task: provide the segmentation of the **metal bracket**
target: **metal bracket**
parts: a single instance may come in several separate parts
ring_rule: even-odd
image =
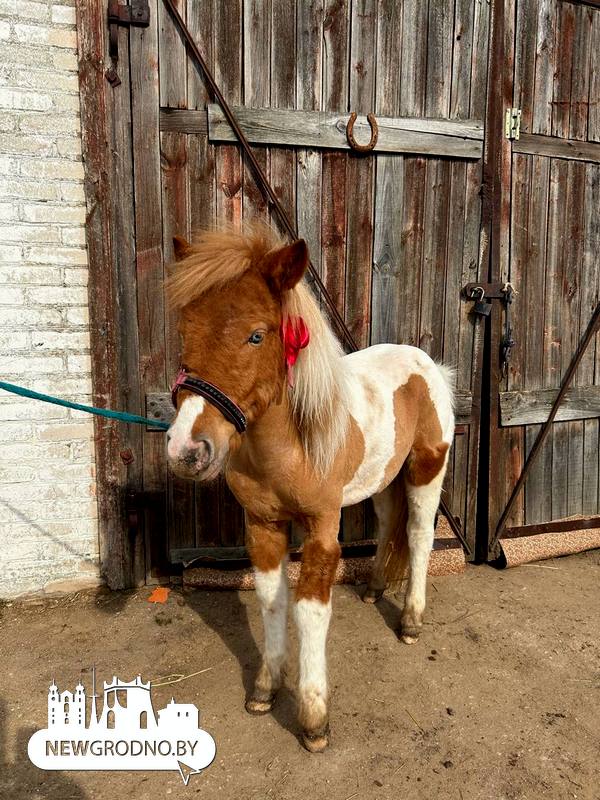
[[[109,0],[108,7],[109,47],[109,54],[111,61],[111,65],[104,74],[113,88],[122,83],[117,73],[118,57],[118,33],[119,27],[148,27],[150,20],[150,10],[148,0],[131,0],[131,5],[122,5],[116,0]]]
[[[507,108],[505,114],[505,128],[504,133],[506,138],[510,140],[519,140],[520,137],[521,109],[517,108]]]
[[[465,285],[461,290],[461,294],[464,299],[474,301],[480,299],[482,289],[486,300],[505,300],[506,296],[506,284],[501,282],[489,283],[481,282],[479,283],[470,283]]]

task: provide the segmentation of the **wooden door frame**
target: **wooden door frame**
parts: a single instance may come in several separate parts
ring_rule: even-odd
[[[95,405],[143,413],[137,358],[137,318],[135,286],[122,280],[125,268],[131,274],[136,255],[133,199],[130,95],[127,67],[120,69],[122,84],[113,89],[104,75],[108,61],[107,0],[76,0],[78,44],[78,67],[81,109],[82,150],[85,165],[84,184],[87,205],[86,232],[89,272],[89,302],[93,401]],[[111,589],[124,589],[145,583],[145,546],[142,529],[128,513],[131,497],[142,490],[142,433],[139,427],[94,416],[100,574]],[[119,45],[122,64],[128,65],[128,32],[124,29],[119,32]]]

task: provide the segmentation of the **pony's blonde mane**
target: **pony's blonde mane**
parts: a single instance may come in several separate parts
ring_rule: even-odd
[[[310,333],[310,343],[300,353],[294,369],[294,382],[289,392],[292,414],[300,435],[305,452],[318,474],[326,476],[345,437],[349,422],[349,391],[342,358],[343,350],[330,328],[307,284],[303,280],[292,290],[284,293],[282,305],[284,323],[290,318],[302,316]],[[176,265],[167,282],[168,302],[175,308],[182,308],[212,288],[222,286],[241,277],[254,264],[258,264],[268,252],[286,244],[270,226],[257,224],[247,227],[241,232],[230,229],[203,232],[194,242],[187,256]]]

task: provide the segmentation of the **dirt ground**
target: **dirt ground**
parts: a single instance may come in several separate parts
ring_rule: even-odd
[[[374,607],[361,603],[357,587],[336,587],[329,647],[332,741],[327,753],[312,756],[299,745],[293,695],[296,643],[291,622],[291,657],[287,683],[271,716],[253,718],[242,707],[259,658],[255,639],[262,640],[260,615],[254,593],[173,590],[165,606],[148,603],[149,588],[132,593],[97,592],[35,602],[4,604],[0,611],[0,797],[68,799],[189,797],[218,798],[332,798],[336,800],[391,797],[514,800],[522,798],[600,798],[600,647],[599,550],[500,572],[486,566],[469,567],[464,575],[429,580],[427,621],[421,641],[412,647],[401,644],[395,634],[400,609],[394,595]],[[194,702],[200,709],[202,726],[216,738],[217,756],[212,765],[184,786],[178,773],[43,772],[29,763],[25,744],[35,728],[45,727],[47,687],[54,676],[61,691],[82,680],[89,691],[92,663],[96,663],[99,682],[117,675],[127,680],[140,673],[145,679],[210,670],[176,684],[153,689],[154,709],[162,708],[174,694],[178,702]]]

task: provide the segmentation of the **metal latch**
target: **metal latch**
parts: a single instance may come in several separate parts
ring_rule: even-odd
[[[505,137],[510,140],[519,140],[520,137],[521,109],[517,108],[507,108],[505,114]]]
[[[121,81],[117,73],[118,57],[118,33],[119,27],[148,27],[150,20],[150,12],[148,0],[131,0],[131,5],[121,5],[118,0],[109,0],[108,7],[109,47],[109,54],[111,61],[111,65],[106,71],[105,76],[113,88],[119,85]]]

